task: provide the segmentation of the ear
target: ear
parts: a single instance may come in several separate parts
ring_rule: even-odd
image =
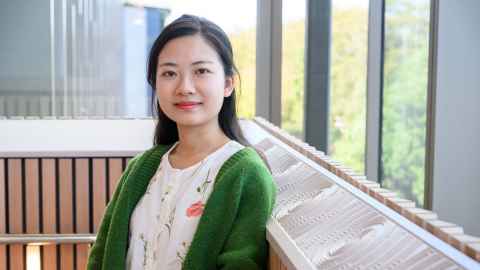
[[[229,76],[230,77],[226,77],[225,82],[224,93],[224,97],[229,97],[232,93],[234,88],[234,84],[233,77]]]

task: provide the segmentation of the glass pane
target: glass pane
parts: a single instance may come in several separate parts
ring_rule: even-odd
[[[305,27],[306,1],[291,1],[283,0],[282,5],[282,80],[281,84],[282,92],[281,103],[282,113],[282,120],[281,127],[285,130],[303,140],[304,134],[303,120],[304,118],[304,67],[305,63],[304,59],[305,47]]]
[[[329,154],[335,159],[354,169],[358,172],[364,173],[366,114],[366,89],[367,67],[368,29],[368,0],[356,1],[347,1],[337,0],[332,2],[332,35],[331,58],[331,88],[329,130]]]
[[[49,4],[45,5],[43,1],[3,1],[0,10],[0,31],[1,35],[0,48],[0,116],[28,116],[32,115],[47,116],[51,114],[50,102],[52,98],[51,91],[51,79],[52,69],[50,53],[50,37]]]
[[[256,0],[230,2],[217,0],[201,1],[143,1],[139,0],[121,1],[78,0],[64,1],[35,1],[19,0],[14,3],[6,2],[0,10],[0,27],[3,39],[0,43],[0,115],[11,116],[64,116],[71,117],[94,116],[105,117],[112,116],[143,117],[151,115],[151,104],[152,92],[146,81],[146,62],[151,45],[165,25],[186,12],[205,17],[217,23],[227,32],[233,43],[235,58],[242,77],[241,89],[236,88],[239,99],[239,116],[252,117],[255,111],[255,76]],[[228,11],[235,10],[235,12],[218,12],[218,10]]]
[[[428,72],[429,11],[430,0],[409,1],[405,0],[387,0],[385,7],[385,40],[384,63],[383,113],[382,134],[382,155],[381,160],[382,170],[381,179],[383,186],[398,192],[404,197],[413,200],[419,205],[423,205],[424,193],[424,171],[426,124],[426,107]]]

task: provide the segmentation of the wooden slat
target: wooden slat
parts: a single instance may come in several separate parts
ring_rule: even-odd
[[[38,159],[25,159],[26,176],[25,184],[26,194],[26,225],[27,233],[32,233],[36,234],[40,233],[39,210],[39,173],[39,163]]]
[[[24,269],[24,265],[25,261],[23,249],[24,249],[24,245],[20,244],[16,244],[12,245],[9,245],[10,251],[10,267],[7,269]]]
[[[7,270],[6,261],[6,246],[4,245],[0,245],[0,270]]]
[[[274,249],[270,247],[269,252],[269,262],[268,269],[271,270],[288,270],[288,269],[282,262],[280,258],[276,253]]]
[[[21,159],[8,159],[8,170],[9,176],[8,183],[8,187],[9,215],[9,223],[10,233],[23,233],[23,229],[22,226],[23,222],[22,217],[22,190],[21,167]]]
[[[89,212],[89,168],[88,159],[80,158],[82,159],[76,159],[76,173],[75,171],[76,179],[76,219],[77,233],[90,233],[89,228],[90,215]]]
[[[113,193],[115,190],[118,182],[121,176],[123,170],[122,169],[122,159],[120,158],[110,158],[108,159],[109,173],[109,196],[108,201],[112,197]]]
[[[74,233],[73,218],[73,202],[72,169],[72,159],[59,159],[59,185],[60,215],[59,217],[60,233]],[[60,247],[60,269],[73,269],[73,244],[61,244]]]
[[[43,213],[42,217],[43,223],[43,233],[56,233],[56,190],[55,159],[42,159],[42,172],[43,190],[42,194],[43,200]],[[43,247],[43,254],[42,269],[50,269],[54,270],[57,269],[57,250],[55,245],[49,245]]]
[[[76,221],[77,233],[89,233],[89,224],[90,220],[89,207],[89,168],[88,159],[84,158],[75,159],[76,167],[75,177],[76,183]],[[85,269],[88,255],[89,245],[87,244],[78,244],[76,246],[77,258],[76,263],[77,269]]]
[[[103,216],[104,210],[106,203],[106,181],[105,177],[106,167],[105,169],[106,164],[105,159],[101,158],[94,158],[92,164],[93,162],[93,210],[94,232],[96,233],[100,224],[101,220]]]
[[[9,233],[23,233],[22,200],[22,184],[21,159],[8,159],[8,173],[9,177],[8,182],[8,191],[9,213]],[[10,269],[23,269],[24,265],[24,260],[23,245],[10,245]]]
[[[86,269],[88,256],[89,248],[89,244],[77,244],[76,247],[77,257],[76,264],[76,268],[79,269]]]
[[[0,234],[6,233],[6,213],[5,209],[6,209],[5,201],[6,195],[5,190],[6,192],[5,181],[5,159],[0,159]],[[2,245],[0,245],[0,270],[5,270],[7,269],[6,262],[6,246]]]
[[[26,196],[25,200],[26,204],[26,233],[36,234],[40,233],[40,212],[39,205],[40,207],[39,198],[39,159],[25,159],[25,186]]]

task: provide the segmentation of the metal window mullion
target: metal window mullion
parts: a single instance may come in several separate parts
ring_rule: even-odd
[[[368,179],[374,181],[381,182],[381,148],[382,110],[383,76],[384,35],[384,0],[369,0],[369,7],[368,32],[367,85],[367,102],[366,135],[365,158],[365,172]]]
[[[281,126],[281,94],[282,38],[282,1],[272,0],[257,0],[257,24],[256,47],[256,110],[255,115],[260,116],[278,126]]]
[[[438,0],[430,0],[430,17],[429,19],[430,23],[429,34],[428,79],[427,104],[426,142],[425,165],[424,196],[424,208],[428,209],[432,209],[433,205],[433,194],[434,174],[435,142],[435,120],[436,122],[435,112],[436,108],[437,72],[438,27],[439,5]]]
[[[330,104],[330,66],[331,32],[331,20],[332,4],[331,0],[319,1],[307,0],[306,25],[305,74],[305,109],[304,125],[305,129],[305,141],[328,154],[328,129]]]

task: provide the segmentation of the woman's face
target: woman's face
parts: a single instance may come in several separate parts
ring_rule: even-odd
[[[222,106],[224,97],[228,97],[232,93],[233,81],[232,77],[226,77],[219,54],[199,35],[191,35],[177,38],[170,40],[163,48],[158,57],[156,80],[156,91],[161,109],[166,115],[180,126],[198,126],[214,124],[218,124],[218,114]]]

